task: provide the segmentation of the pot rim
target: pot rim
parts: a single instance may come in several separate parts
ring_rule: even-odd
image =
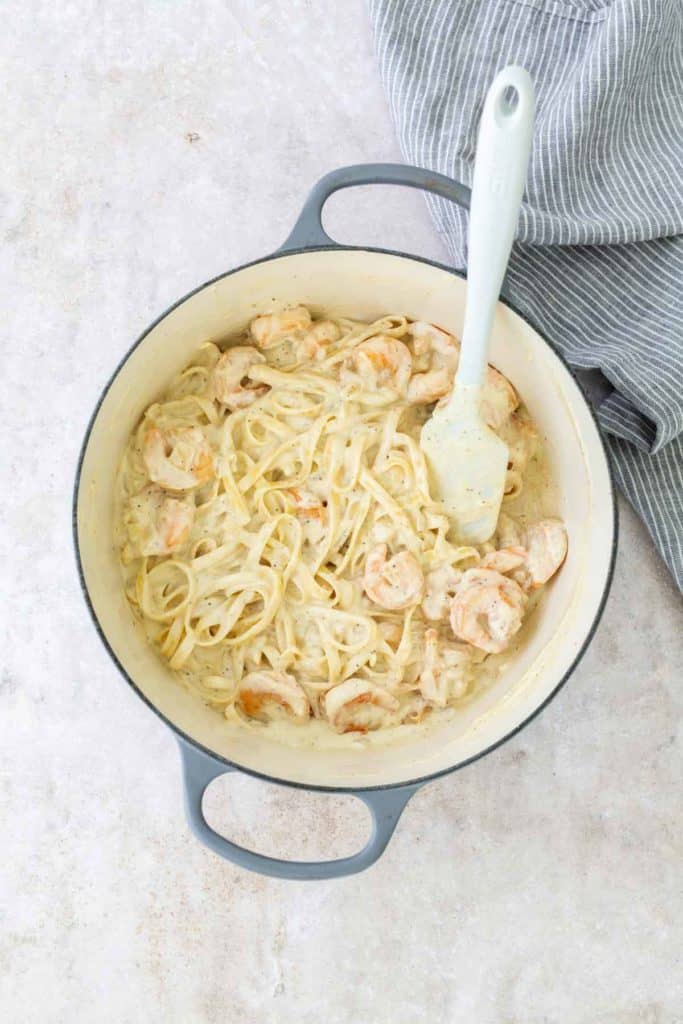
[[[205,756],[225,766],[226,770],[236,770],[265,782],[316,792],[357,794],[419,786],[464,768],[491,753],[513,738],[542,712],[564,686],[582,659],[596,632],[604,611],[613,579],[619,529],[619,523],[613,467],[597,417],[576,374],[563,355],[552,346],[542,331],[506,297],[498,299],[525,322],[541,339],[575,382],[594,423],[608,472],[612,513],[612,538],[610,558],[599,603],[592,622],[571,664],[552,690],[523,721],[489,746],[462,761],[424,776],[399,782],[365,786],[349,785],[327,786],[284,779],[240,765],[207,748],[178,727],[146,696],[126,670],[114,652],[100,623],[90,598],[82,563],[78,535],[78,503],[83,462],[95,421],[113,383],[132,354],[159,323],[190,298],[204,289],[248,268],[286,257],[328,251],[334,252],[345,251],[395,256],[434,267],[462,279],[467,279],[464,272],[437,261],[396,250],[379,247],[332,244],[299,247],[276,252],[237,266],[198,285],[169,306],[146,327],[117,364],[102,390],[88,422],[78,456],[72,499],[72,536],[79,584],[95,630],[114,664],[135,693],[179,739]]]

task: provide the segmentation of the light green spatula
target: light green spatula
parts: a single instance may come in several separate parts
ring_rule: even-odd
[[[468,265],[466,306],[460,356],[453,392],[447,404],[436,410],[421,432],[421,445],[430,467],[434,496],[440,497],[453,521],[454,533],[465,543],[484,543],[495,531],[503,495],[508,457],[508,446],[487,426],[480,413],[481,392],[488,360],[489,342],[495,308],[507,265],[518,219],[531,146],[535,105],[533,84],[526,70],[512,65],[498,73],[487,94],[479,126],[468,230]]]

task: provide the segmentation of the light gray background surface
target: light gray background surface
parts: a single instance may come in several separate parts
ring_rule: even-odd
[[[633,513],[622,506],[622,536],[612,597],[591,650],[567,687],[534,725],[485,761],[427,787],[412,801],[384,858],[363,876],[332,883],[283,883],[241,873],[197,845],[183,820],[176,742],[118,677],[89,621],[76,581],[70,534],[70,492],[80,440],[102,385],[138,333],[167,305],[205,279],[275,248],[287,234],[309,185],[327,169],[350,162],[399,158],[373,59],[368,22],[361,2],[90,2],[3,5],[2,63],[5,94],[2,201],[4,338],[2,368],[2,680],[0,686],[0,880],[0,1013],[7,1024],[193,1022],[332,1024],[667,1024],[681,1020],[681,616],[680,600]],[[216,783],[210,797],[213,821],[264,852],[306,856],[348,852],[363,841],[364,811],[351,800],[313,797],[237,778]],[[331,201],[327,226],[340,240],[394,246],[439,259],[443,254],[420,195],[385,188],[347,193]]]

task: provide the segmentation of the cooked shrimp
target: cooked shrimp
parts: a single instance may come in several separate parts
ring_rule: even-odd
[[[289,488],[286,492],[293,500],[295,514],[303,523],[303,538],[314,545],[320,542],[325,532],[325,521],[326,515],[325,506],[320,498],[310,491],[298,488]]]
[[[491,429],[498,430],[509,418],[519,405],[519,398],[514,388],[508,379],[494,367],[489,365],[485,376],[480,407],[481,414],[485,421]]]
[[[200,427],[180,427],[163,431],[152,426],[146,433],[143,442],[143,460],[152,481],[171,491],[182,491],[191,490],[204,484],[213,477],[214,463],[212,450]]]
[[[351,678],[329,690],[324,698],[325,713],[330,724],[338,733],[355,732],[363,733],[382,727],[391,715],[396,713],[400,706],[399,701],[385,689],[360,678]]]
[[[527,552],[525,548],[518,546],[505,548],[490,552],[484,555],[480,564],[480,568],[485,569],[491,569],[503,575],[508,573],[524,565],[527,557]]]
[[[522,531],[515,521],[506,516],[501,516],[497,532],[498,542],[506,545],[484,555],[480,567],[484,569],[492,569],[502,574],[509,574],[525,590],[537,589],[550,579],[562,564],[567,552],[567,538],[565,526],[560,520],[542,520]]]
[[[401,394],[405,392],[410,377],[412,362],[410,351],[402,341],[383,335],[378,335],[360,343],[349,354],[342,365],[340,373],[340,382],[347,387],[359,387],[365,391],[375,391],[385,389],[393,400],[396,393]]]
[[[413,336],[413,348],[419,360],[425,354],[428,358],[425,372],[414,373],[409,382],[407,394],[408,400],[414,404],[428,404],[442,398],[451,391],[459,357],[459,344],[453,336],[425,322],[416,322],[411,325],[411,332]]]
[[[521,626],[526,600],[526,594],[516,582],[491,569],[470,569],[465,572],[451,605],[450,614],[451,627],[456,638],[489,653],[498,653],[504,650]]]
[[[527,551],[525,563],[530,576],[530,589],[536,589],[548,581],[564,562],[567,553],[568,545],[566,528],[560,520],[549,519],[538,522],[528,527],[525,534],[525,543]]]
[[[325,508],[321,499],[315,494],[310,491],[298,488],[289,488],[285,491],[293,500],[296,515],[304,519],[315,519],[322,520],[325,515]]]
[[[307,308],[300,305],[283,310],[277,314],[267,314],[256,317],[251,323],[250,328],[251,335],[259,349],[267,350],[279,344],[286,338],[290,337],[311,327],[311,316]]]
[[[413,404],[431,404],[449,394],[452,388],[454,376],[447,368],[441,368],[413,375],[410,380],[407,393],[408,401]]]
[[[126,514],[126,522],[132,551],[142,556],[152,556],[167,555],[175,551],[187,542],[194,521],[195,507],[191,500],[176,498],[166,494],[160,487],[150,484],[130,500]]]
[[[268,386],[250,380],[249,373],[253,365],[265,362],[265,357],[256,349],[250,346],[234,346],[223,353],[218,360],[212,372],[212,384],[215,397],[232,411],[246,407],[269,391]]]
[[[324,358],[327,348],[339,339],[341,332],[337,324],[328,320],[322,320],[314,323],[312,327],[295,344],[296,355],[299,360],[319,360]]]
[[[418,603],[422,598],[424,587],[424,577],[418,561],[413,554],[405,549],[387,560],[387,544],[380,544],[370,551],[366,560],[363,581],[363,587],[368,597],[375,603],[389,610],[400,610]]]
[[[424,337],[431,337],[433,357],[428,372],[413,375],[408,391],[409,400],[416,403],[429,403],[437,400],[443,405],[451,391],[459,360],[460,346],[456,339],[429,325],[425,326],[432,327],[433,337],[427,333]],[[485,375],[480,406],[482,415],[487,424],[494,430],[500,429],[519,406],[519,397],[509,380],[493,366],[489,365]],[[426,341],[420,340],[419,352],[422,353]]]
[[[422,610],[426,618],[433,621],[437,621],[446,617],[453,596],[462,577],[463,573],[449,565],[444,565],[429,572],[426,577],[425,597],[422,603]]]
[[[413,349],[417,358],[424,355],[429,356],[435,350],[446,353],[454,349],[459,350],[459,343],[455,337],[447,332],[431,323],[423,321],[412,322],[409,329],[413,340]]]
[[[449,700],[463,696],[467,689],[469,681],[469,671],[471,663],[471,653],[464,648],[444,644],[440,641],[438,631],[432,627],[425,631],[425,651],[423,668],[419,678],[420,691],[425,700],[439,707],[445,707]]]
[[[252,672],[242,678],[238,685],[235,703],[239,710],[248,717],[264,722],[279,718],[285,718],[301,724],[310,717],[311,709],[308,699],[304,691],[292,676],[282,672],[261,670]]]

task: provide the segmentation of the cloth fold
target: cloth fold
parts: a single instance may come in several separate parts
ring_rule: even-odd
[[[683,2],[676,0],[369,0],[380,70],[405,159],[471,184],[477,126],[486,90],[499,68],[515,62],[531,73],[537,91],[537,118],[524,202],[506,283],[507,294],[577,369],[600,370],[612,387],[600,404],[597,414],[614,458],[617,483],[643,519],[677,583],[683,591],[683,85]],[[455,266],[466,268],[466,213],[444,200],[428,195],[427,202]]]

